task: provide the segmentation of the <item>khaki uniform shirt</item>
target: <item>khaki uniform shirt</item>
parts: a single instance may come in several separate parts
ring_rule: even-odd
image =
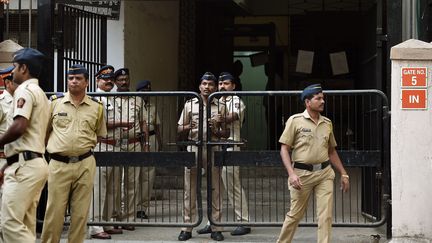
[[[336,147],[337,145],[334,137],[332,124],[331,120],[321,115],[320,116],[317,124],[312,120],[306,109],[304,112],[291,116],[286,123],[285,129],[280,138],[279,142],[290,146],[292,150],[292,162],[299,162],[309,164],[315,164],[324,162],[329,160],[328,151],[329,147]]]
[[[225,99],[226,113],[234,113],[238,115],[239,119],[227,124],[227,128],[231,129],[230,130],[230,135],[229,140],[237,141],[241,141],[240,133],[242,125],[244,121],[245,110],[246,108],[244,104],[241,99],[237,96],[227,96]]]
[[[156,111],[156,106],[151,102],[151,98],[150,101],[146,103],[147,102],[142,103],[144,104],[142,111],[142,118],[147,124],[149,132],[154,131],[156,125],[160,125],[160,120],[158,115]]]
[[[156,111],[156,107],[153,103],[151,97],[149,101],[150,102],[144,103],[142,111],[142,117],[143,121],[145,121],[147,125],[149,134],[149,139],[150,151],[155,152],[153,151],[158,151],[157,145],[156,135],[154,134],[156,126],[160,126],[160,121],[159,116]]]
[[[47,147],[48,152],[53,153],[58,153],[65,156],[78,156],[85,153],[94,148],[97,142],[97,137],[105,137],[107,134],[106,124],[104,116],[102,104],[86,95],[81,103],[76,107],[72,102],[68,91],[64,96],[53,100],[51,106],[50,122],[52,127]]]
[[[196,127],[190,130],[188,137],[191,140],[198,141],[199,121],[199,102],[198,98],[194,98],[187,101],[184,106],[183,110],[179,119],[178,124],[180,126],[188,124],[192,121],[196,122]],[[215,99],[210,103],[211,107],[211,115],[213,116],[217,114],[224,114],[225,110],[225,106],[221,103]],[[207,128],[206,123],[207,125],[206,103],[203,106],[203,140],[207,142]],[[219,139],[212,133],[211,141]]]
[[[6,90],[5,89],[1,95],[0,93],[0,103],[2,114],[1,116],[0,114],[0,134],[3,134],[7,129],[8,122],[7,119],[7,114],[10,113],[10,108],[11,110],[13,100],[13,96]]]
[[[23,135],[16,140],[6,145],[5,148],[6,158],[24,151],[31,151],[39,153],[45,153],[45,140],[49,117],[49,105],[47,97],[43,90],[39,87],[37,79],[29,79],[18,86],[14,93],[14,97],[8,120],[9,124],[12,120],[18,116],[21,116],[25,118],[29,121],[28,126]]]
[[[104,108],[105,118],[108,123],[111,122],[120,121],[120,116],[114,113],[119,113],[119,111],[117,107],[115,107],[115,101],[113,96],[103,96],[101,97],[96,97],[97,99],[101,101]],[[107,128],[107,134],[106,139],[119,139],[120,137],[120,130],[113,128]],[[97,88],[96,92],[105,92],[105,91],[98,89]]]
[[[120,121],[126,122],[133,123],[132,128],[122,128],[124,127],[117,128],[121,142],[121,146],[122,150],[135,150],[134,146],[130,146],[128,140],[139,138],[140,133],[142,132],[141,125],[142,120],[141,117],[141,108],[142,110],[141,104],[143,104],[141,98],[137,97],[129,97],[124,96],[120,97],[116,97],[114,100],[117,107],[115,107],[115,116],[119,117]]]

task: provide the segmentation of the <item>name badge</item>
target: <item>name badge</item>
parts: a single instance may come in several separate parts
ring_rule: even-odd
[[[58,113],[58,116],[67,116],[67,113],[65,112],[62,112]]]

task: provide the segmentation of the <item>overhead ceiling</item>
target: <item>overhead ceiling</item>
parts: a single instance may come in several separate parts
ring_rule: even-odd
[[[376,0],[264,0],[233,0],[236,4],[252,15],[291,15],[304,14],[308,12],[337,11],[366,11],[376,4]]]

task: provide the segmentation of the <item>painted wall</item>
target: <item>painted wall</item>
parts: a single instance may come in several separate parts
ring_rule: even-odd
[[[432,140],[432,114],[431,110],[432,104],[431,99],[427,100],[428,110],[401,110],[401,67],[428,67],[428,84],[426,90],[429,98],[432,94],[431,85],[432,57],[432,44],[416,40],[409,40],[391,48],[392,69],[391,80],[392,87],[391,106],[391,162],[392,194],[392,224],[393,242],[430,242],[432,238],[432,212],[431,208],[432,200],[432,191],[430,186],[432,171],[432,152],[431,148]]]
[[[122,2],[121,6],[119,20],[108,20],[107,23],[107,64],[112,65],[116,69],[123,67],[125,62],[124,57],[125,47],[124,49],[125,41],[124,33],[125,25],[125,20],[124,5]]]
[[[178,51],[179,21],[179,5],[178,1],[124,1],[124,24],[125,28],[124,33],[124,50],[125,56],[124,63],[126,67],[130,68],[132,85],[134,87],[136,81],[144,79],[152,80],[152,90],[176,90],[177,86]]]

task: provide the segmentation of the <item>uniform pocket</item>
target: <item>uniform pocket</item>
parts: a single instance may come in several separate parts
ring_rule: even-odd
[[[95,131],[95,126],[94,122],[92,122],[88,120],[82,120],[80,123],[80,129],[81,133],[88,134],[89,131]]]
[[[57,117],[54,119],[54,123],[57,129],[59,129],[61,131],[67,131],[70,126],[71,122],[71,119],[68,117],[55,116]]]
[[[327,148],[328,147],[329,137],[328,135],[324,135],[320,137],[321,145]]]
[[[305,133],[301,133],[299,136],[299,140],[301,144],[310,144],[312,139],[313,139],[313,135],[311,134]]]

